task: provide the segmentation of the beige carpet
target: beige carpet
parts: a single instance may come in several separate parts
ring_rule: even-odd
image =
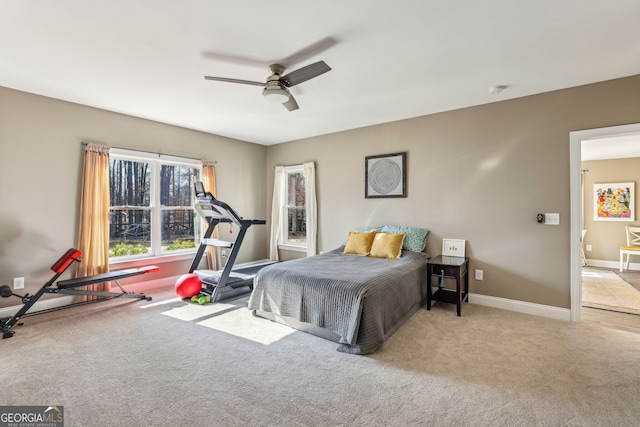
[[[640,415],[638,400],[640,385],[640,334],[587,323],[575,324],[469,304],[464,305],[462,318],[455,315],[455,305],[437,304],[429,311],[421,309],[372,356],[358,356],[336,352],[337,344],[252,316],[244,304],[235,302],[199,307],[174,298],[172,292],[162,295],[153,291],[154,301],[113,301],[27,318],[12,339],[0,340],[0,405],[64,405],[65,427],[122,426],[205,426],[434,426],[510,426],[637,426]],[[631,321],[640,324],[640,316],[631,316]]]
[[[582,306],[634,314],[640,314],[640,291],[627,283],[623,280],[614,272],[602,269],[588,268],[583,268],[582,273]]]

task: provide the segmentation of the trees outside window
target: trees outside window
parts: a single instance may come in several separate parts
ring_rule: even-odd
[[[165,255],[170,253],[195,251],[196,244],[200,231],[200,222],[194,212],[192,191],[193,183],[199,179],[201,167],[198,161],[160,156],[112,149],[110,155],[110,258]]]
[[[287,226],[285,232],[284,244],[306,244],[306,214],[305,199],[306,195],[304,175],[302,168],[296,168],[295,170],[285,171],[286,175],[286,187],[287,201],[285,209],[286,210]]]

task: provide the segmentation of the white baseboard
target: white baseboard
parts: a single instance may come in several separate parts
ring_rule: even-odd
[[[267,265],[276,262],[268,259],[262,259],[260,260],[252,261],[238,264],[234,262],[233,269],[239,269],[243,268],[256,266],[261,265]]]
[[[32,306],[28,312],[30,314],[40,311],[60,308],[72,304],[76,297],[71,295],[63,295],[45,299],[40,299]],[[173,276],[136,283],[123,286],[127,292],[143,293],[150,290],[173,285],[179,276]],[[0,318],[13,316],[24,304],[20,304],[8,307],[0,308]],[[113,285],[111,289],[115,292],[119,291],[117,285]],[[17,302],[20,299],[15,298]]]
[[[565,321],[570,321],[570,316],[571,310],[562,308],[521,301],[470,293],[469,296],[469,303],[512,311]]]
[[[35,303],[27,313],[33,313],[39,311],[54,309],[66,306],[72,304],[74,301],[75,297],[70,295],[66,295],[58,297],[51,298],[44,300],[40,300]],[[19,309],[23,307],[23,304],[8,307],[0,308],[0,317],[10,317],[17,313]]]
[[[587,259],[587,267],[599,267],[608,268],[619,269],[620,265],[619,261],[600,260],[592,259]],[[636,271],[640,270],[640,263],[629,263],[629,271]]]

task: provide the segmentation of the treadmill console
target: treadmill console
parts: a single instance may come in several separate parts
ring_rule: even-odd
[[[194,206],[198,214],[207,221],[211,218],[217,219],[226,222],[231,222],[235,223],[239,226],[241,226],[242,217],[227,204],[216,199],[210,192],[206,192],[203,185],[199,180],[194,183],[194,190],[196,197]]]
[[[205,197],[205,192],[203,184],[201,181],[198,181],[194,183],[194,187],[196,199],[197,198]]]

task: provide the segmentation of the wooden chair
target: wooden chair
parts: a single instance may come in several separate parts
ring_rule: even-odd
[[[620,248],[620,264],[619,271],[621,272],[629,269],[629,259],[631,255],[635,255],[640,256],[640,226],[626,226],[625,229],[626,229],[627,245]],[[626,254],[626,260],[624,259]]]

